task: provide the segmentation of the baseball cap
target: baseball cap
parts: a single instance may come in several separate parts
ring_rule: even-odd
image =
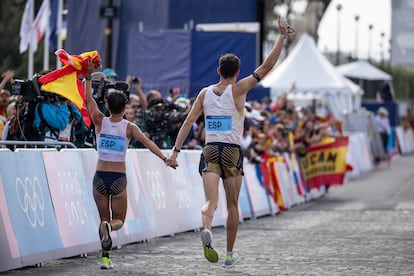
[[[112,77],[117,78],[118,76],[115,71],[111,68],[107,68],[103,70],[103,74],[104,73],[106,77]]]

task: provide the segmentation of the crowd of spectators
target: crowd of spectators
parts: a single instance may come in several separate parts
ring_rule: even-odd
[[[307,106],[298,106],[288,97],[290,90],[273,101],[269,98],[265,98],[260,101],[250,101],[245,104],[245,126],[242,140],[240,143],[245,156],[252,162],[259,162],[264,156],[276,156],[286,152],[296,151],[300,154],[305,154],[309,145],[320,142],[324,139],[341,135],[340,122],[331,115],[325,105],[319,103]],[[176,134],[186,114],[191,109],[192,99],[187,98],[179,87],[172,87],[167,96],[163,97],[159,91],[155,90],[143,91],[141,79],[127,75],[126,81],[130,86],[129,102],[125,112],[125,118],[137,124],[148,137],[154,140],[159,140],[157,144],[162,148],[169,148],[173,145]],[[16,113],[16,103],[19,99],[15,96],[11,96],[10,90],[4,88],[7,83],[12,84],[14,75],[13,71],[7,71],[2,74],[3,80],[0,84],[0,128],[6,130],[0,133],[4,141],[8,136],[6,125]],[[204,121],[201,116],[194,125],[183,146],[186,149],[201,149],[204,144]],[[105,78],[109,81],[117,81],[118,77],[114,70],[107,68],[103,72]],[[130,148],[139,148],[143,146],[135,141],[131,141]],[[153,134],[155,125],[160,133]],[[168,110],[159,108],[168,106]]]

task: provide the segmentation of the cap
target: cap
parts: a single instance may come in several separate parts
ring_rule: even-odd
[[[111,68],[107,68],[103,70],[103,72],[106,76],[107,77],[112,77],[117,78],[118,76],[115,71]]]
[[[92,82],[93,81],[101,81],[101,79],[107,80],[106,79],[106,75],[102,72],[93,72],[91,75]]]
[[[389,114],[387,109],[384,107],[380,107],[377,112],[379,114],[385,114],[383,115],[388,116],[388,114]]]
[[[256,120],[259,121],[264,121],[265,118],[261,115],[259,110],[255,109],[254,108],[251,112],[251,117]]]

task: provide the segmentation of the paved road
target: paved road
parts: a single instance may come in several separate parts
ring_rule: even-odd
[[[221,254],[220,264],[210,264],[202,257],[201,243],[198,232],[188,232],[169,237],[156,238],[144,243],[130,244],[112,252],[111,257],[116,267],[109,271],[99,270],[99,252],[90,253],[86,258],[69,258],[46,263],[41,267],[31,267],[10,271],[1,275],[23,275],[27,274],[50,275],[319,275],[414,275],[414,155],[395,159],[390,168],[381,168],[361,178],[330,189],[328,194],[317,200],[300,205],[277,216],[269,216],[244,222],[240,227],[239,234],[235,247],[242,259],[234,269],[225,269],[221,267],[225,245],[225,228],[213,228],[215,243]]]

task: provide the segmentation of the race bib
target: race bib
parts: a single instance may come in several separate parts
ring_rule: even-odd
[[[206,123],[205,128],[206,126],[206,131],[211,132],[223,133],[227,133],[231,132],[232,128],[232,117],[230,116],[206,116]]]
[[[126,138],[124,137],[112,135],[104,134],[100,134],[98,140],[98,146],[101,151],[101,152],[114,154],[119,155],[123,155],[126,144]]]
[[[70,141],[72,126],[72,124],[70,123],[68,124],[67,124],[66,128],[62,130],[59,131],[59,141]]]

